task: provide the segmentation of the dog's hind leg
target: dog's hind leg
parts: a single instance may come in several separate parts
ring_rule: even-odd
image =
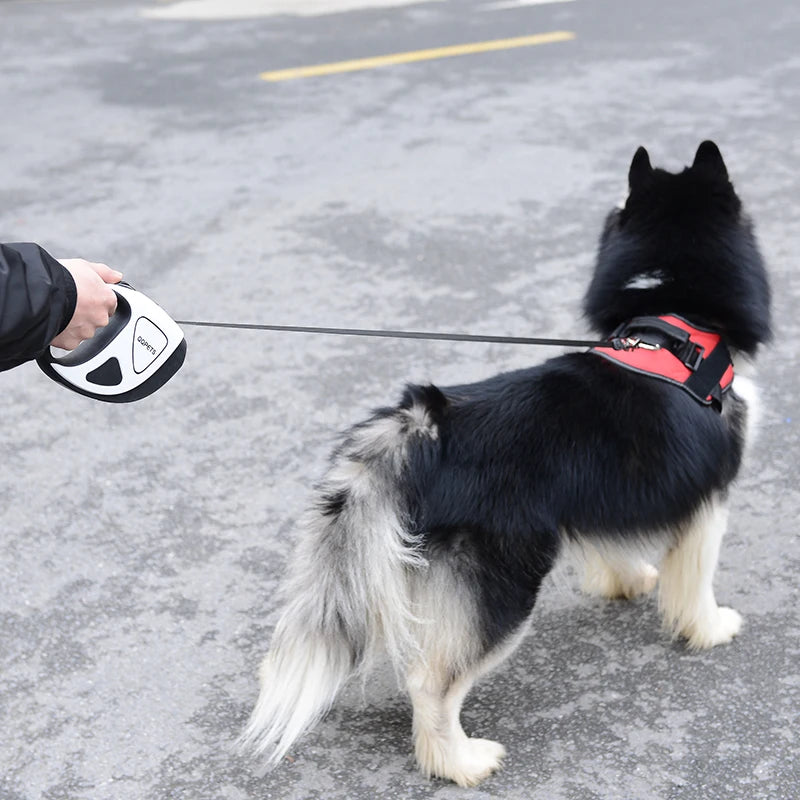
[[[739,632],[742,622],[741,616],[734,609],[717,606],[712,584],[720,547],[727,523],[728,510],[724,499],[716,497],[696,512],[688,524],[680,531],[677,543],[666,555],[661,565],[659,603],[665,626],[675,634],[687,638],[690,648],[701,649],[729,642]]]
[[[474,786],[499,767],[506,750],[501,744],[489,740],[468,738],[460,724],[461,705],[475,680],[490,667],[479,628],[478,599],[467,582],[456,572],[447,558],[433,558],[424,576],[418,575],[413,588],[416,612],[420,620],[417,629],[419,648],[417,657],[407,665],[406,682],[413,707],[413,733],[417,762],[423,774],[449,779],[462,786]]]
[[[636,553],[628,553],[611,545],[602,544],[600,548],[584,540],[581,546],[584,571],[582,587],[586,593],[612,599],[622,598],[631,599],[651,592],[656,586],[658,579],[658,571],[654,566]]]
[[[426,577],[417,576],[414,591],[416,613],[421,620],[418,627],[419,653],[406,670],[406,681],[413,707],[413,732],[416,758],[423,773],[451,780],[462,786],[475,786],[500,767],[506,750],[501,743],[485,739],[468,737],[460,724],[460,713],[465,697],[477,679],[497,666],[513,652],[523,639],[542,575],[534,578],[526,589],[514,596],[519,603],[493,635],[487,637],[485,597],[475,589],[476,575],[468,570],[462,573],[453,569],[453,561],[433,558]],[[510,599],[496,594],[491,601],[496,604]]]
[[[413,706],[413,732],[416,758],[421,770],[429,777],[434,776],[450,779],[462,787],[475,786],[500,767],[505,751],[502,744],[487,739],[469,738],[461,727],[460,714],[463,701],[481,671],[468,672],[452,681],[445,671],[420,663],[409,672],[407,683]]]

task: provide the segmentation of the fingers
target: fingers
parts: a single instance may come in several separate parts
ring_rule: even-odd
[[[82,259],[58,259],[61,264],[66,267],[69,271],[90,269],[96,273],[105,283],[117,283],[122,279],[123,274],[103,263],[97,262],[92,262]]]
[[[51,342],[52,346],[69,351],[75,349],[84,339],[92,337],[86,337],[82,338],[75,334],[63,332]]]
[[[111,315],[107,313],[94,313],[90,317],[85,313],[81,314],[78,319],[74,316],[69,325],[51,342],[53,346],[66,350],[73,350],[85,340],[92,338],[98,330],[108,324]]]
[[[97,273],[104,282],[112,284],[117,283],[121,280],[123,276],[121,272],[113,269],[106,264],[93,262],[87,262],[90,267]]]
[[[106,319],[100,323],[100,326],[106,325],[116,309],[117,303],[117,296],[113,289],[108,289],[108,283],[106,283],[103,288],[103,293],[105,297],[105,301]]]
[[[83,341],[92,337],[98,329],[107,325],[116,308],[117,296],[110,284],[118,283],[122,277],[122,273],[109,267],[105,264],[78,259],[60,259],[60,263],[70,272],[75,282],[77,293],[77,301],[73,316],[66,328],[53,340],[52,345],[69,350],[74,349]]]

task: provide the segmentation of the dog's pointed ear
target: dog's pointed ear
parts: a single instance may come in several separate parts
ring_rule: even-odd
[[[701,143],[698,147],[692,167],[693,170],[700,170],[725,180],[728,180],[728,173],[723,158],[719,149],[713,141],[707,140]]]
[[[653,169],[651,165],[648,152],[642,145],[635,152],[629,171],[629,186],[630,190],[643,187],[648,183],[653,173]]]

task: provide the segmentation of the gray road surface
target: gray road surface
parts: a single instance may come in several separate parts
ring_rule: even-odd
[[[355,686],[280,768],[263,779],[229,750],[256,695],[255,673],[276,617],[274,595],[310,485],[319,475],[336,432],[397,395],[404,381],[462,382],[544,359],[545,349],[190,330],[188,362],[173,382],[143,403],[115,408],[69,394],[30,365],[2,375],[0,504],[0,796],[5,800],[179,800],[434,798],[570,800],[781,800],[800,796],[797,485],[800,192],[800,10],[791,0],[642,1],[608,0],[497,8],[476,0],[455,0],[325,15],[201,21],[158,18],[168,5],[140,0],[4,1],[0,10],[0,240],[36,240],[61,256],[80,255],[113,263],[179,318],[565,336],[586,333],[578,312],[603,214],[622,195],[629,158],[640,142],[668,169],[687,163],[701,138],[716,138],[757,225],[773,276],[778,337],[760,363],[766,402],[762,435],[737,489],[717,580],[719,598],[743,612],[747,625],[733,645],[694,655],[661,634],[653,599],[611,604],[581,596],[570,573],[547,583],[531,635],[515,656],[468,697],[463,717],[467,732],[502,740],[510,751],[504,770],[473,791],[417,775],[410,756],[410,708],[384,669],[362,691]],[[260,71],[554,30],[574,31],[575,41],[283,83],[259,81]]]

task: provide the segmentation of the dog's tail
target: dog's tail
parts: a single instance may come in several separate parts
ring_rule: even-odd
[[[447,401],[435,387],[411,387],[398,408],[382,411],[352,430],[335,454],[330,470],[317,491],[316,502],[307,517],[284,591],[288,604],[275,629],[269,652],[260,667],[260,696],[239,744],[266,756],[266,769],[278,764],[296,739],[324,715],[346,681],[353,675],[366,672],[375,654],[385,648],[396,669],[401,670],[417,648],[414,630],[417,622],[409,589],[409,573],[426,565],[409,524],[403,477],[412,440],[418,448],[438,450],[437,430],[432,407]]]

